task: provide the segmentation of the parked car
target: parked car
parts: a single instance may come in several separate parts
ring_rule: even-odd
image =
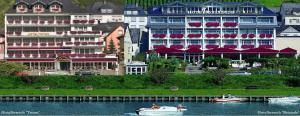
[[[228,75],[237,76],[247,76],[251,75],[251,73],[244,71],[240,71],[238,72],[234,72],[228,73]]]

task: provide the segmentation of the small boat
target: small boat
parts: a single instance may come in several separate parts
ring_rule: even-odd
[[[150,108],[140,108],[136,110],[136,114],[142,116],[178,116],[183,115],[183,112],[187,110],[186,108],[181,105],[176,106],[178,107],[168,106],[162,106],[154,105]]]
[[[269,98],[268,101],[270,103],[296,103],[300,101],[300,98],[298,97],[283,97],[279,98]]]
[[[222,98],[215,98],[210,101],[214,102],[241,102],[247,100],[244,98],[240,98],[233,96],[229,94],[227,96],[223,95]]]

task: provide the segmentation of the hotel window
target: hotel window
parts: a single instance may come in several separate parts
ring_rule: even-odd
[[[225,43],[225,45],[235,45],[235,41],[233,40],[226,40]]]
[[[273,34],[273,29],[259,29],[258,32],[258,34]]]
[[[222,31],[224,32],[222,33],[227,34],[234,34],[238,33],[238,30],[234,29],[227,29]]]
[[[243,45],[252,45],[254,42],[251,40],[245,40],[241,43],[243,43]]]
[[[241,29],[240,32],[242,34],[256,34],[256,30],[254,29]]]
[[[207,43],[209,45],[216,45],[217,44],[216,40],[208,40]]]
[[[240,19],[240,23],[254,24],[256,23],[256,17],[241,17]]]
[[[261,40],[259,43],[262,45],[271,45],[272,42],[268,40]]]
[[[200,41],[198,40],[191,40],[190,43],[190,45],[199,45],[200,43]]]
[[[74,27],[75,29],[75,31],[87,31],[87,27]]]
[[[132,11],[133,16],[134,15],[138,15],[138,11]]]
[[[184,34],[185,32],[185,30],[183,29],[171,29],[170,32],[170,34]]]
[[[95,54],[95,49],[75,49],[75,53],[78,54]]]
[[[211,29],[209,30],[205,30],[206,34],[220,34],[220,30]]]
[[[299,19],[290,19],[289,22],[291,24],[299,24]]]
[[[131,22],[136,22],[136,17],[131,17]]]
[[[273,17],[258,17],[258,21],[256,22],[263,24],[270,24],[274,23]]]
[[[167,17],[151,17],[150,21],[151,19],[151,23],[167,23]]]
[[[152,29],[151,32],[153,34],[167,34],[167,30],[163,29]]]
[[[60,12],[61,10],[61,6],[57,4],[53,4],[55,5],[51,5],[50,10],[50,12]]]
[[[183,17],[170,17],[169,19],[169,23],[184,23],[185,22],[185,18]]]
[[[38,4],[34,5],[34,9],[33,7],[34,11],[35,12],[43,12],[44,10],[44,6],[41,4]]]
[[[188,20],[188,22],[202,22],[202,17],[190,17],[186,20]]]
[[[144,17],[140,17],[139,20],[139,22],[145,22],[145,18]]]
[[[182,41],[181,43],[181,40],[173,40],[172,43],[174,45],[181,45]]]
[[[22,4],[21,4],[17,6],[17,12],[27,12],[27,6],[26,6]]]
[[[189,29],[187,30],[189,34],[201,34],[202,32],[202,30],[196,29]]]

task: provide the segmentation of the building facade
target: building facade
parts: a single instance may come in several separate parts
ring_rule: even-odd
[[[226,52],[229,50],[234,53],[233,49],[238,51],[259,48],[268,49],[272,49],[276,48],[275,43],[277,23],[277,19],[276,14],[262,5],[250,2],[218,2],[214,0],[211,0],[206,2],[197,2],[183,3],[178,1],[154,7],[148,10],[148,22],[147,26],[149,29],[149,50],[156,50],[162,48],[170,48],[174,51],[179,50],[188,51],[192,48],[197,48],[201,55],[197,55],[195,59],[202,59],[206,50],[214,51],[212,53],[218,52],[220,50]],[[182,57],[190,59],[190,56],[182,56]]]
[[[117,70],[118,66],[118,58],[114,55],[109,55],[102,53],[105,46],[104,38],[101,30],[97,28],[98,23],[89,13],[89,12],[73,4],[71,0],[65,0],[61,1],[55,0],[17,0],[16,4],[6,12],[5,17],[5,32],[7,36],[5,36],[6,45],[5,54],[5,60],[12,62],[19,62],[28,66],[29,70],[34,70],[45,71],[50,70],[71,71],[71,72],[83,70],[106,71],[110,70],[113,71]]]

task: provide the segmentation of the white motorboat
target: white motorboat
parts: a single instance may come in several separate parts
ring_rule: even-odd
[[[188,109],[186,109],[181,105],[176,106],[178,107],[166,106],[162,106],[154,105],[150,108],[140,108],[136,110],[136,113],[141,116],[178,116],[183,115],[183,112],[187,110]]]
[[[298,97],[283,97],[279,98],[269,98],[268,101],[270,103],[296,103],[300,101],[300,98]]]
[[[210,101],[214,102],[241,102],[247,100],[244,98],[240,98],[233,96],[229,94],[230,95],[225,96],[224,94],[222,97],[223,98],[215,98]]]

